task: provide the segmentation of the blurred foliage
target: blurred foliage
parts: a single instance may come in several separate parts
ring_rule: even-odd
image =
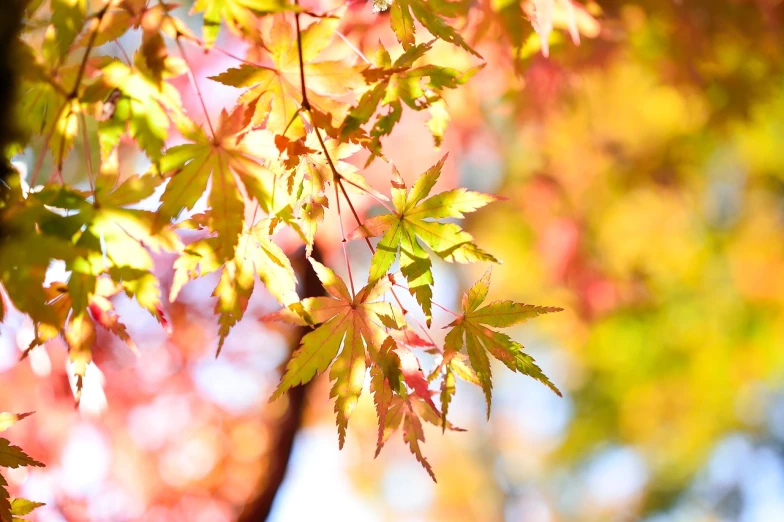
[[[732,430],[764,432],[764,407],[754,390],[779,388],[784,374],[784,187],[782,87],[784,6],[777,2],[604,2],[603,36],[574,52],[562,49],[549,62],[533,56],[522,90],[507,92],[504,105],[514,116],[495,119],[506,171],[503,192],[515,205],[479,217],[476,235],[505,259],[520,259],[497,272],[513,295],[540,296],[558,285],[568,315],[547,324],[549,335],[569,353],[569,393],[575,409],[563,440],[553,452],[551,465],[579,468],[607,444],[632,445],[644,458],[650,474],[637,514],[666,509],[682,494],[721,437]],[[590,510],[564,519],[595,520]]]

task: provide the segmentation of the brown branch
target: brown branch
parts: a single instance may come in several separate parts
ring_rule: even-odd
[[[301,37],[301,33],[299,21],[299,12],[296,12],[295,17],[297,36],[300,77],[302,94],[302,99],[301,108],[307,111],[315,133],[329,166],[334,178],[336,203],[339,211],[340,207],[339,196],[337,189],[339,187],[343,193],[346,201],[356,221],[358,226],[362,227],[362,222],[343,184],[344,177],[338,172],[319,129],[315,122],[312,109],[307,97]],[[353,280],[347,252],[345,236],[342,229],[342,218],[338,211],[341,228],[342,242],[344,255],[348,269],[348,273],[353,292]],[[406,311],[393,289],[390,290],[395,300],[405,314]],[[375,249],[369,239],[365,237],[365,241],[371,253],[375,255]],[[295,5],[299,5],[298,0],[295,0]]]
[[[93,48],[99,32],[101,23],[108,12],[112,2],[108,1],[103,7],[95,16],[97,20],[97,24],[90,36],[82,59],[79,67],[74,85],[69,95],[69,99],[74,99],[78,97],[78,90],[84,75],[90,54]]]
[[[269,518],[274,501],[287,472],[295,436],[300,430],[310,382],[287,391],[285,397],[286,403],[284,411],[277,421],[277,435],[268,452],[269,456],[266,462],[266,472],[255,499],[246,504],[237,522],[264,522]],[[300,257],[303,273],[301,291],[301,298],[322,296],[324,292],[322,286],[311,265],[306,260],[303,248]],[[312,329],[302,326],[291,339],[287,361],[299,346],[303,336]],[[316,243],[313,248],[312,258],[323,263],[322,252]],[[281,373],[285,368],[285,362],[281,369]]]

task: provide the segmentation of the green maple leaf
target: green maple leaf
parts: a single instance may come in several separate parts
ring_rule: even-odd
[[[457,30],[440,15],[444,14],[448,16],[456,14],[439,8],[435,2],[427,0],[393,0],[390,11],[390,18],[391,26],[399,42],[407,49],[415,45],[415,32],[414,17],[429,32],[435,37],[458,46],[477,57],[481,57],[463,38]],[[441,6],[448,5],[448,1],[441,4]]]
[[[82,30],[86,15],[87,7],[87,0],[51,0],[52,18],[52,22],[55,28],[57,36],[56,40],[59,53],[60,56],[65,56],[68,52],[71,45]]]
[[[401,272],[408,282],[409,289],[422,307],[429,325],[431,321],[431,306],[433,278],[430,257],[423,244],[442,259],[448,262],[469,263],[479,261],[498,262],[495,258],[474,244],[472,236],[453,223],[442,223],[433,220],[451,218],[463,218],[465,213],[472,212],[501,198],[460,188],[428,197],[440,175],[446,156],[417,179],[411,190],[407,192],[404,181],[398,172],[394,170],[391,190],[395,213],[379,215],[368,220],[349,235],[348,239],[382,236],[371,261],[370,280],[376,280],[386,274],[399,254]]]
[[[0,212],[2,212],[3,233],[0,237],[0,281],[15,307],[32,318],[34,323],[43,325],[56,336],[64,319],[55,308],[47,304],[53,296],[48,293],[44,286],[47,271],[52,259],[72,260],[77,256],[72,242],[55,234],[47,233],[46,223],[50,221],[61,223],[64,218],[51,211],[39,200],[33,197],[24,198],[20,176],[14,171],[6,180],[7,188],[5,201],[0,201]]]
[[[10,496],[7,488],[8,484],[2,475],[0,475],[0,522],[15,522],[24,520],[16,517],[25,516],[43,504],[22,499],[15,499],[10,502]],[[0,467],[18,468],[27,466],[44,467],[44,465],[27,455],[21,448],[11,445],[7,439],[0,438]],[[3,431],[20,420],[33,413],[16,414],[0,413],[0,431]]]
[[[370,87],[350,110],[343,123],[341,133],[343,137],[356,136],[361,142],[363,135],[357,132],[361,126],[369,122],[379,107],[386,109],[386,113],[377,117],[371,130],[369,147],[378,156],[381,152],[380,138],[390,134],[402,116],[404,105],[416,111],[429,110],[432,115],[428,125],[434,137],[436,146],[440,146],[449,116],[442,97],[445,89],[453,89],[465,83],[485,66],[483,64],[463,72],[452,68],[429,64],[414,67],[415,62],[424,56],[432,47],[432,42],[412,46],[393,62],[389,54],[381,44],[375,57],[373,67],[366,69],[363,74]]]
[[[225,21],[228,28],[236,34],[252,40],[258,38],[258,31],[257,26],[259,14],[299,10],[298,6],[283,0],[196,0],[193,6],[192,12],[204,12],[203,34],[205,47],[209,49],[214,43],[219,33],[223,21]]]
[[[249,105],[253,110],[252,125],[265,124],[266,128],[277,134],[304,136],[304,126],[300,118],[296,118],[303,98],[301,90],[299,57],[296,33],[283,17],[276,17],[265,42],[273,63],[272,67],[246,64],[209,78],[230,87],[250,88],[239,97],[238,103]],[[301,34],[304,73],[307,79],[307,96],[311,107],[335,121],[341,121],[349,105],[336,99],[366,88],[366,84],[361,72],[366,66],[351,65],[344,60],[330,60],[316,61],[317,57],[329,46],[340,22],[339,18],[330,17],[322,19],[303,30]]]
[[[535,363],[534,359],[523,351],[523,346],[512,340],[508,336],[487,327],[503,328],[512,326],[543,314],[561,311],[561,308],[536,306],[510,301],[495,301],[482,306],[489,289],[491,270],[488,270],[485,274],[462,298],[463,315],[447,326],[452,328],[445,338],[445,358],[462,351],[465,346],[471,366],[486,397],[488,419],[490,414],[492,387],[489,353],[513,371],[527,375],[544,384],[560,397],[561,393]],[[446,416],[449,400],[454,390],[442,391],[442,416]],[[454,367],[450,365],[446,373],[454,371]]]
[[[76,253],[66,261],[66,269],[71,271],[72,275],[68,282],[68,290],[74,312],[81,313],[88,305],[91,293],[95,293],[97,276],[109,273],[114,281],[121,283],[129,297],[136,297],[137,302],[164,324],[160,311],[160,299],[157,280],[152,273],[154,262],[149,251],[178,252],[183,246],[175,233],[169,230],[158,230],[155,212],[124,207],[136,204],[152,195],[163,180],[157,176],[131,176],[118,185],[116,176],[108,175],[98,177],[93,203],[87,200],[87,194],[65,187],[50,186],[31,194],[29,199],[36,200],[46,206],[77,213],[66,216],[50,214],[38,218],[39,227],[43,232],[72,242]]]
[[[45,505],[44,503],[36,502],[21,498],[16,498],[11,503],[11,514],[13,517],[13,522],[22,522],[27,519],[21,518],[29,514],[36,509]]]
[[[134,65],[130,67],[118,60],[113,60],[103,65],[101,75],[98,80],[86,88],[81,98],[86,103],[101,104],[105,117],[98,124],[98,136],[102,157],[105,158],[118,144],[126,130],[139,146],[155,164],[161,159],[163,146],[169,134],[170,121],[174,122],[184,135],[188,136],[193,124],[184,114],[179,92],[169,82],[160,82],[148,68],[140,51],[134,55]]]
[[[256,200],[263,211],[273,215],[290,214],[291,206],[283,197],[287,194],[276,175],[253,158],[251,135],[237,136],[238,132],[246,125],[246,107],[240,105],[230,114],[223,112],[213,140],[202,133],[195,136],[196,141],[170,148],[161,160],[161,171],[169,175],[170,179],[161,197],[161,205],[158,210],[159,222],[166,225],[184,210],[191,209],[206,191],[208,182],[212,178],[212,185],[208,198],[210,209],[207,223],[210,231],[217,235],[217,249],[225,260],[232,259],[242,231],[246,204],[245,198],[240,189],[240,181],[248,197]]]
[[[281,248],[273,242],[269,234],[271,230],[270,220],[262,220],[241,235],[233,259],[226,261],[220,251],[220,238],[207,238],[197,241],[185,249],[182,256],[174,262],[175,272],[170,295],[170,301],[174,301],[186,282],[222,268],[220,279],[212,295],[218,298],[214,311],[219,316],[219,342],[217,352],[219,354],[232,327],[242,319],[255,286],[255,279],[257,274],[268,290],[281,304],[288,305],[299,300],[295,290],[296,277],[290,261]]]
[[[275,400],[292,387],[308,382],[316,375],[322,373],[331,365],[330,378],[334,382],[330,396],[336,399],[335,409],[337,420],[340,448],[344,444],[348,421],[359,399],[367,369],[366,358],[376,359],[386,337],[384,326],[399,327],[403,314],[399,308],[387,302],[376,300],[391,289],[392,282],[386,278],[372,281],[352,297],[343,281],[335,275],[333,271],[314,260],[310,260],[324,288],[332,296],[307,298],[276,313],[266,316],[263,320],[280,320],[299,325],[321,325],[302,337],[300,348],[291,357],[278,387],[270,400]]]
[[[153,212],[124,208],[150,196],[162,180],[157,176],[132,176],[116,187],[117,176],[105,175],[97,179],[95,192],[91,195],[68,187],[50,185],[23,198],[17,189],[12,190],[14,197],[4,216],[10,233],[4,240],[0,263],[2,281],[15,305],[32,318],[36,326],[36,337],[24,354],[62,333],[67,343],[77,382],[77,402],[87,366],[92,360],[96,324],[107,329],[135,348],[124,326],[117,317],[109,298],[124,289],[129,297],[133,297],[163,324],[167,324],[161,312],[158,282],[152,271],[155,266],[149,250],[178,251],[182,244],[172,231],[155,229],[156,216]],[[61,259],[71,273],[67,283],[55,283],[47,287],[42,286],[50,259]],[[16,188],[18,180],[12,178],[11,182]],[[6,244],[17,247],[7,251]]]

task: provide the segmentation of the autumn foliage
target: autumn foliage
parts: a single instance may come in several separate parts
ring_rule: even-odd
[[[447,418],[458,378],[482,387],[490,414],[492,385],[491,358],[558,391],[520,344],[498,330],[559,309],[507,301],[486,302],[491,270],[469,290],[448,329],[444,346],[429,341],[433,306],[433,258],[452,263],[498,263],[458,223],[465,215],[504,198],[461,188],[432,194],[447,156],[435,165],[421,165],[421,174],[409,189],[383,147],[406,111],[426,112],[435,147],[441,145],[450,116],[443,94],[468,82],[485,65],[474,44],[490,36],[503,38],[513,65],[520,70],[522,56],[541,45],[544,55],[553,24],[567,28],[575,42],[595,30],[595,21],[583,7],[570,1],[495,2],[490,5],[430,0],[374,1],[377,24],[388,24],[401,46],[390,50],[378,43],[358,50],[339,31],[355,22],[353,8],[308,6],[281,0],[196,0],[190,11],[202,19],[200,32],[182,18],[176,4],[143,0],[35,0],[27,4],[23,32],[14,51],[21,80],[16,107],[17,139],[4,150],[8,158],[32,146],[36,159],[28,180],[14,172],[2,183],[0,251],[0,319],[12,307],[32,318],[36,333],[25,354],[60,336],[67,344],[77,403],[96,348],[99,329],[113,333],[135,350],[135,343],[114,308],[111,297],[123,292],[169,330],[164,301],[174,302],[184,285],[211,272],[220,274],[214,291],[220,350],[260,282],[283,308],[263,318],[312,327],[290,359],[272,399],[328,370],[341,447],[368,372],[379,422],[378,449],[402,425],[403,438],[422,465],[436,478],[422,451],[423,421],[456,430]],[[310,260],[327,296],[299,299],[297,275],[289,258],[292,244],[304,245],[309,257],[322,242],[319,235],[326,217],[339,220],[344,252],[347,241],[363,242],[373,254],[368,274],[356,269],[346,254],[345,280],[316,260]],[[185,47],[230,56],[237,65],[208,78],[195,76]],[[213,121],[203,105],[213,81],[239,90],[237,101]],[[429,57],[437,39],[452,45],[474,62],[463,71],[435,64]],[[355,165],[355,156],[386,163],[390,188],[372,185]],[[174,80],[185,75],[205,111],[200,115],[188,114]],[[1,438],[0,466],[41,465]],[[168,253],[173,274],[166,297],[154,270],[157,254]],[[238,56],[214,46],[221,30],[245,41],[246,56]],[[36,504],[8,500],[0,495],[2,520],[27,514]],[[122,149],[131,144],[146,156],[150,168],[139,172],[123,161]],[[397,295],[412,294],[427,324],[413,323]],[[367,218],[356,209],[355,200],[370,196],[383,211]],[[130,30],[141,34],[137,49],[108,46]],[[48,281],[46,272],[54,259],[64,263],[67,278]],[[70,172],[68,158],[82,146],[85,172]],[[435,355],[437,367],[425,374],[418,353]],[[350,45],[354,56],[335,58],[335,45]],[[542,40],[527,38],[529,17]],[[22,417],[3,414],[2,429]],[[198,201],[206,201],[206,211],[193,213]],[[481,22],[474,23],[473,12],[482,11]]]

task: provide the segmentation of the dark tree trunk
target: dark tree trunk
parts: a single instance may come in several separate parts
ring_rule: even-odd
[[[21,29],[25,2],[24,0],[9,0],[3,3],[3,12],[0,16],[0,151],[5,151],[6,147],[12,140],[16,132],[16,126],[12,114],[12,108],[14,103],[17,84],[17,74],[14,53],[15,47],[14,43]],[[6,159],[4,154],[0,154],[0,209],[7,193],[7,186],[3,183],[10,173],[10,166]]]
[[[301,426],[309,384],[291,388],[285,395],[286,404],[284,413],[280,417],[276,426],[277,432],[269,451],[268,468],[265,473],[254,498],[248,502],[238,520],[240,522],[264,522],[269,518],[275,499],[285,477],[293,447],[295,437]],[[301,298],[323,296],[323,288],[312,267],[302,253],[301,257],[302,275]],[[302,336],[309,332],[310,328],[305,327],[297,329],[290,342],[289,356],[281,369],[283,370],[290,357],[299,346]],[[323,263],[322,255],[318,245],[314,245],[313,258]]]

